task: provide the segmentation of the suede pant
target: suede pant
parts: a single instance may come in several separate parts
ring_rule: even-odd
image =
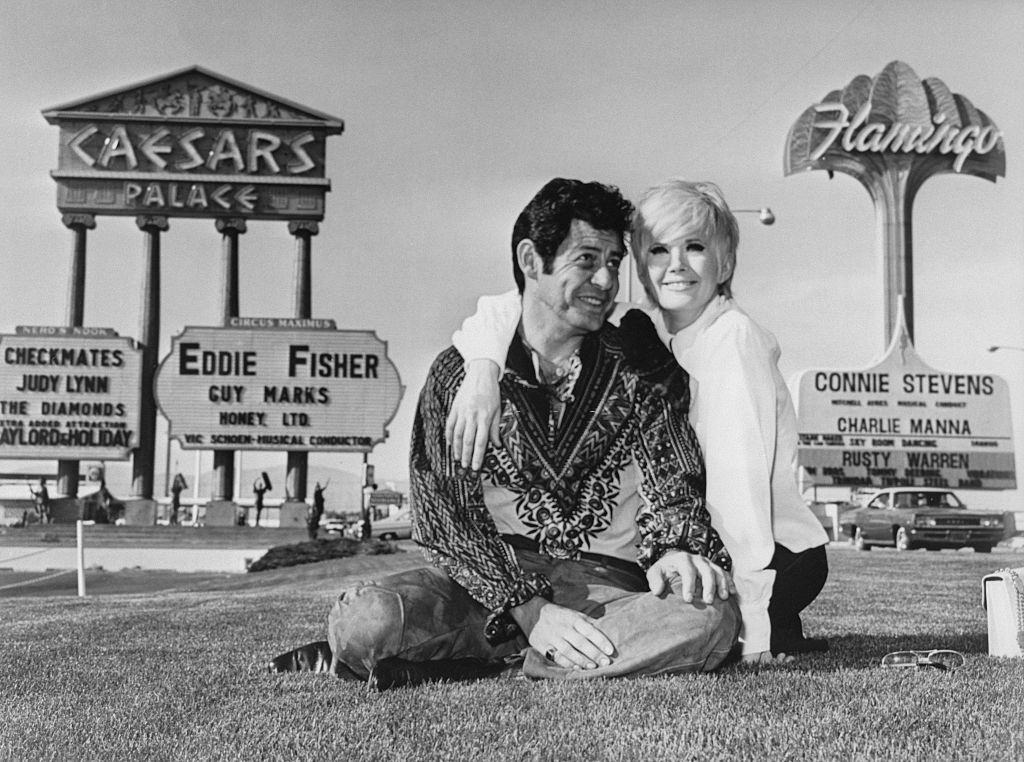
[[[360,583],[342,591],[330,613],[327,630],[336,670],[341,666],[363,678],[378,660],[395,655],[413,661],[472,657],[495,661],[523,652],[523,673],[532,678],[573,679],[711,671],[721,664],[737,640],[741,618],[734,600],[685,603],[675,580],[667,593],[657,597],[648,591],[646,578],[640,570],[628,571],[591,560],[555,560],[529,550],[516,550],[523,570],[548,575],[554,591],[554,602],[590,615],[616,648],[611,665],[590,670],[563,669],[532,648],[524,636],[493,646],[484,639],[484,626],[490,612],[439,569],[428,567],[395,574],[373,582]]]
[[[776,575],[768,611],[772,629],[771,640],[771,649],[773,653],[788,652],[793,644],[804,637],[800,613],[815,599],[822,589],[828,576],[828,563],[824,545],[796,553],[781,545],[776,543],[774,555],[768,568],[776,570]]]

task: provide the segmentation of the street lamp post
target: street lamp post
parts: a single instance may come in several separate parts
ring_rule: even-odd
[[[773,225],[776,219],[771,209],[767,207],[756,209],[734,209],[732,210],[734,214],[745,213],[751,213],[758,214],[760,222],[765,225]]]

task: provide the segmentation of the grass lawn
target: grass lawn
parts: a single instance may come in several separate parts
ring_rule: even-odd
[[[421,687],[368,696],[361,684],[310,674],[271,676],[259,671],[264,660],[292,646],[323,637],[325,616],[337,589],[348,581],[419,564],[418,553],[340,559],[246,575],[162,575],[159,585],[147,591],[143,572],[120,572],[131,593],[97,594],[81,600],[68,594],[0,599],[0,760],[395,759],[599,760],[703,759],[805,759],[1024,760],[1024,661],[987,658],[986,621],[981,602],[981,577],[995,568],[1024,566],[1022,553],[830,551],[831,580],[804,617],[809,633],[830,637],[832,651],[757,672],[734,665],[714,675],[555,684],[513,679]],[[954,672],[883,669],[877,663],[888,650],[951,647],[968,653],[967,665]]]

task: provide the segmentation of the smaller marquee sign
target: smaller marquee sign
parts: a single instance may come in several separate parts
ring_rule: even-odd
[[[395,415],[404,390],[396,369],[386,354],[387,345],[371,331],[338,331],[331,320],[276,318],[235,318],[229,327],[188,327],[172,340],[171,351],[158,368],[155,384],[158,405],[170,423],[170,434],[184,449],[367,452],[387,438],[386,426]]]
[[[141,406],[140,393],[142,353],[130,339],[118,336],[113,329],[89,327],[18,326],[14,335],[0,335],[0,459],[126,460],[138,445]]]
[[[797,398],[799,442],[798,464],[804,468],[808,485],[861,487],[916,486],[967,489],[1016,489],[1016,481],[1009,390],[1006,381],[990,374],[944,373],[929,367],[919,358],[902,325],[880,364],[863,370],[820,369],[804,371],[800,376]]]

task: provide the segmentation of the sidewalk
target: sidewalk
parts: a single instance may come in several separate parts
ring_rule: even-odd
[[[84,555],[84,568],[100,567],[110,572],[134,568],[188,572],[245,572],[248,565],[265,554],[269,547],[240,549],[192,548],[128,548],[90,547],[86,545]],[[50,570],[72,570],[77,568],[77,548],[66,546],[44,548],[32,547],[0,546],[0,570],[44,572]]]

